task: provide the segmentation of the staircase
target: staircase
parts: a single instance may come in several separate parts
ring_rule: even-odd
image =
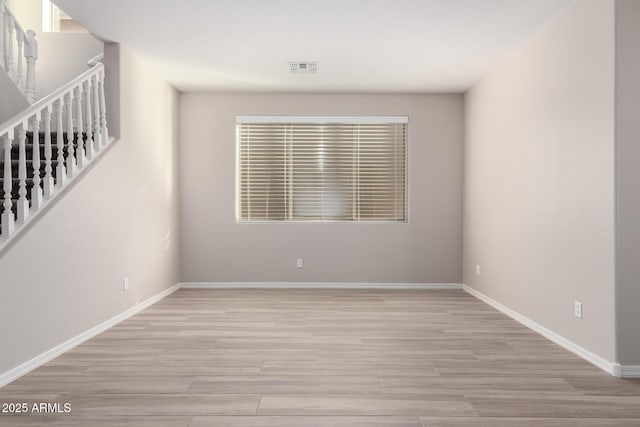
[[[24,181],[25,198],[30,208],[32,204],[32,195],[38,196],[38,187],[43,190],[42,197],[53,194],[54,189],[62,187],[64,181],[58,178],[66,173],[64,165],[68,166],[77,163],[82,153],[86,151],[86,144],[90,138],[83,132],[81,136],[82,147],[78,148],[78,133],[74,131],[70,142],[69,133],[62,132],[63,150],[49,144],[50,149],[46,148],[47,135],[43,132],[37,132],[38,140],[34,145],[34,139],[36,135],[32,130],[25,133],[25,163],[27,175]],[[10,187],[11,211],[16,217],[20,198],[21,181],[19,177],[19,145],[13,145],[11,149],[11,165],[10,169],[12,174],[10,184],[5,187],[5,176],[0,177],[0,200],[7,201],[6,193]],[[58,132],[50,132],[49,139],[56,141],[58,137]],[[0,171],[5,171],[5,159],[0,159]],[[2,216],[0,216],[0,230],[2,230]],[[38,154],[34,153],[34,148],[38,150]],[[36,169],[38,174],[34,176]]]
[[[0,196],[0,251],[13,239],[22,232],[31,221],[44,210],[50,201],[63,191],[74,180],[87,169],[88,165],[101,155],[112,140],[108,134],[104,85],[104,64],[93,59],[93,67],[46,97],[38,101],[11,119],[0,125]]]
[[[87,63],[91,68],[44,98],[34,102],[35,92],[35,62],[39,51],[33,30],[25,32],[7,6],[6,0],[0,0],[0,66],[24,95],[30,106],[0,125],[0,252],[13,239],[22,232],[31,221],[44,210],[49,202],[63,191],[75,179],[86,170],[87,166],[103,153],[112,140],[108,134],[104,85],[105,75],[101,54]],[[12,102],[0,96],[0,102]]]

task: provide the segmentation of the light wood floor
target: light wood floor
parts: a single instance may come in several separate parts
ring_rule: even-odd
[[[33,415],[20,417],[0,415],[0,425],[131,426],[234,426],[264,426],[297,427],[313,426],[406,427],[441,426],[640,426],[640,381],[615,379],[461,291],[353,290],[182,290],[0,390],[0,402],[70,402],[72,413],[58,416]]]

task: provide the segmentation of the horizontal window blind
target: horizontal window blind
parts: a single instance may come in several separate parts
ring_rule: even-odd
[[[263,117],[253,122],[247,120],[237,121],[237,221],[406,221],[405,197],[406,187],[406,120],[378,120],[350,118],[344,122],[337,118],[326,121],[285,120],[279,116],[272,123]]]

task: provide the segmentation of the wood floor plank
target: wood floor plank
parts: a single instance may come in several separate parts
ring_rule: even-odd
[[[255,415],[261,395],[241,394],[122,394],[97,394],[90,394],[66,396],[67,401],[71,403],[72,415],[99,416],[164,416],[187,415]]]
[[[174,417],[162,416],[158,417],[144,416],[116,417],[90,417],[68,416],[64,415],[58,416],[53,416],[48,415],[44,416],[12,417],[4,418],[0,417],[0,425],[14,426],[19,427],[42,427],[47,426],[64,427],[62,426],[79,427],[189,427],[193,417],[189,416],[183,417]]]
[[[276,376],[260,375],[258,376],[235,376],[199,377],[193,380],[187,389],[186,393],[243,393],[252,393],[267,394],[272,393],[283,394],[352,393],[381,393],[381,388],[376,376],[338,376],[288,375]]]
[[[566,379],[567,383],[579,390],[586,395],[599,396],[640,396],[640,379],[625,379],[623,380],[605,375],[595,378],[575,377]]]
[[[423,414],[444,415],[456,414],[461,415],[475,415],[477,411],[461,396],[454,400],[449,396],[440,399],[436,396],[376,394],[361,394],[357,395],[337,394],[291,395],[274,395],[264,394],[256,415],[376,415],[380,416],[399,415],[419,415]]]
[[[0,402],[71,402],[71,414],[14,416],[0,413],[0,425],[203,427],[207,426],[254,427],[277,426],[413,427],[426,426],[556,427],[561,426],[640,426],[640,380],[621,380],[610,376],[460,290],[384,290],[223,289],[217,290],[181,290],[1,389]]]
[[[480,396],[472,395],[466,396],[480,415],[496,417],[519,417],[568,418],[640,418],[640,397],[585,396],[577,395],[573,396],[507,395],[485,395]]]
[[[510,417],[421,417],[423,427],[637,427],[639,424],[637,419],[610,419],[604,420],[601,418],[532,418]]]
[[[382,391],[386,393],[419,393],[440,394],[444,395],[477,394],[487,393],[497,395],[505,394],[510,395],[530,395],[538,393],[546,395],[557,394],[572,396],[577,394],[576,389],[561,378],[519,377],[506,376],[490,377],[468,377],[464,376],[440,377],[381,376],[379,380]]]
[[[264,362],[261,372],[264,375],[357,375],[363,376],[372,375],[397,375],[420,376],[437,376],[437,373],[431,364],[427,363],[403,363],[403,361],[380,363],[373,363],[364,361],[360,362],[355,361],[348,363],[330,363],[318,361],[294,361],[288,362]]]
[[[341,416],[264,416],[242,417],[195,417],[190,427],[423,427],[419,417],[393,417],[383,416],[375,417]]]
[[[106,378],[87,375],[75,375],[73,376],[28,376],[20,379],[8,385],[1,390],[5,393],[28,392],[37,388],[39,392],[46,392],[62,394],[70,394],[89,393],[106,394],[117,393],[142,394],[167,393],[171,394],[184,393],[192,381],[192,377],[178,377],[174,376],[156,377],[146,375],[114,376],[110,375]]]

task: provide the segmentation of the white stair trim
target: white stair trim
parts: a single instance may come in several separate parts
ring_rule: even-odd
[[[50,361],[68,351],[114,326],[154,304],[179,289],[179,285],[177,284],[157,294],[113,317],[86,331],[72,338],[53,348],[46,351],[24,363],[0,375],[0,387],[4,386]]]

